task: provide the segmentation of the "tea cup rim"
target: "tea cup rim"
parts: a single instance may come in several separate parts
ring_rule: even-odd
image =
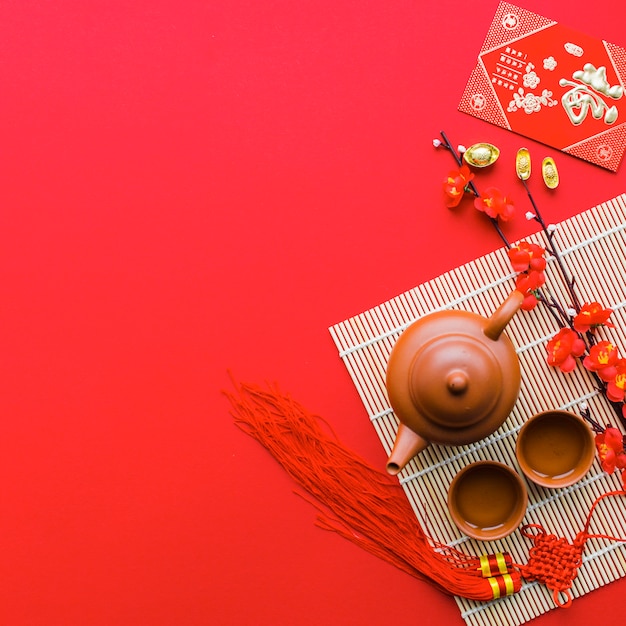
[[[485,459],[472,462],[464,466],[456,473],[451,482],[448,491],[447,502],[448,510],[452,520],[459,530],[471,538],[483,541],[494,541],[505,537],[513,533],[521,523],[526,513],[528,505],[528,492],[524,481],[517,471],[511,466],[499,461]],[[515,508],[514,514],[501,526],[493,530],[487,530],[477,529],[468,523],[459,512],[453,497],[458,493],[459,484],[467,473],[481,466],[489,466],[497,469],[506,474],[519,492],[520,499]]]
[[[582,417],[573,412],[562,409],[549,409],[533,414],[524,422],[518,433],[515,448],[516,457],[521,470],[526,478],[537,485],[548,488],[563,488],[571,486],[583,478],[592,467],[595,457],[595,438],[592,430]],[[530,463],[521,450],[524,439],[536,424],[543,419],[547,419],[552,415],[558,415],[566,418],[577,424],[584,435],[584,445],[581,450],[581,461],[578,465],[576,470],[565,478],[559,479],[552,476],[543,477],[538,472],[534,471]]]

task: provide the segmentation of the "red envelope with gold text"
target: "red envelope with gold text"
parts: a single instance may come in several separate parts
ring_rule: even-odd
[[[613,171],[617,170],[626,147],[626,51],[621,47],[568,28],[556,22],[502,1],[497,10],[460,103],[459,110]]]

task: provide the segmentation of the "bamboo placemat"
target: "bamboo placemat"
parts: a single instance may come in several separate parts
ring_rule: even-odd
[[[559,329],[545,307],[540,306],[530,312],[518,312],[505,331],[517,348],[522,370],[521,392],[510,417],[496,433],[472,445],[453,447],[432,445],[409,463],[398,477],[418,519],[430,536],[473,555],[500,550],[510,552],[515,562],[527,563],[530,543],[518,530],[507,538],[486,544],[466,537],[453,525],[446,508],[447,489],[455,473],[466,464],[483,459],[500,460],[520,471],[514,453],[516,434],[527,417],[542,410],[560,408],[578,412],[580,403],[586,402],[597,422],[618,425],[614,413],[603,395],[597,391],[589,374],[580,366],[568,376],[547,365],[545,343]],[[329,330],[387,454],[392,448],[398,422],[388,402],[385,384],[386,365],[391,348],[402,331],[419,317],[436,310],[451,308],[469,310],[488,317],[514,286],[514,276],[504,247],[435,278],[365,312],[333,326]],[[555,239],[569,273],[575,276],[580,301],[598,301],[614,310],[612,317],[616,329],[600,329],[599,338],[609,338],[626,350],[626,193],[558,224]],[[619,476],[604,474],[596,460],[590,473],[580,482],[569,488],[549,490],[528,482],[529,506],[523,523],[542,524],[548,532],[571,541],[582,528],[595,497],[620,487]],[[556,607],[551,594],[542,584],[525,582],[520,592],[508,598],[482,603],[456,598],[463,618],[468,625],[522,624]],[[597,538],[586,543],[583,562],[571,592],[574,599],[626,575],[626,546]],[[620,498],[609,498],[596,509],[589,531],[626,537],[625,504]],[[545,274],[552,293],[562,302],[569,302],[555,262],[549,262]],[[542,233],[525,238],[543,245]]]

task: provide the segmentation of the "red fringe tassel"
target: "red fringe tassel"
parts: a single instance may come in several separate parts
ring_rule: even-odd
[[[265,390],[253,385],[240,384],[234,393],[225,392],[232,405],[232,414],[238,426],[264,446],[308,495],[300,494],[318,509],[317,526],[337,533],[409,574],[430,584],[444,593],[482,601],[512,594],[521,588],[521,575],[510,568],[511,563],[509,555],[478,558],[466,555],[454,549],[434,541],[423,532],[401,488],[391,477],[372,466],[340,443],[327,423],[318,416],[310,414],[300,405],[275,387]]]
[[[262,444],[306,492],[300,495],[318,509],[317,526],[336,532],[373,554],[387,561],[407,573],[430,584],[444,593],[481,601],[490,600],[513,594],[521,588],[522,579],[540,581],[552,591],[555,603],[561,607],[569,607],[572,601],[570,590],[582,561],[582,554],[587,538],[600,538],[622,542],[626,539],[588,532],[593,511],[604,497],[626,495],[625,491],[609,492],[597,498],[590,509],[585,526],[572,544],[546,532],[541,526],[532,524],[522,527],[522,534],[533,543],[527,564],[514,564],[508,554],[470,556],[434,540],[425,534],[400,486],[387,474],[375,468],[340,443],[330,427],[323,419],[310,413],[276,387],[265,390],[255,386],[235,383],[236,393],[225,392],[231,403],[235,424]],[[560,594],[564,594],[566,600],[561,603]]]

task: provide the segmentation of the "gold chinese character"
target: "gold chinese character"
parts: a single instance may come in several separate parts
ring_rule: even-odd
[[[586,63],[582,70],[575,71],[571,77],[577,82],[562,79],[558,82],[563,87],[567,86],[571,87],[562,97],[561,102],[572,124],[579,125],[585,120],[590,109],[594,119],[601,119],[604,115],[604,122],[609,125],[614,123],[619,115],[616,105],[609,106],[601,96],[605,96],[616,101],[622,97],[624,90],[621,85],[610,86],[606,76],[606,69],[603,65],[597,68],[592,63]]]

